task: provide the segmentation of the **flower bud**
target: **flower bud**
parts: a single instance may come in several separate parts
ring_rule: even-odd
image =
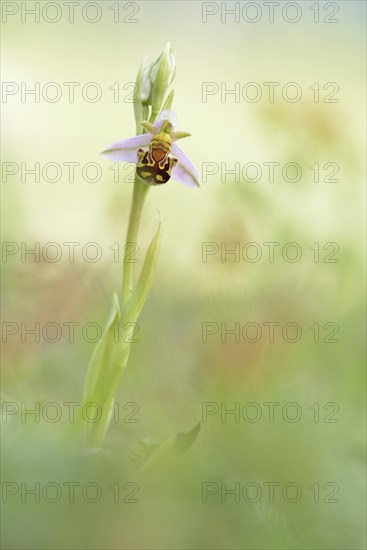
[[[143,133],[140,124],[141,122],[149,117],[149,107],[147,103],[143,100],[147,94],[149,99],[151,85],[144,77],[144,71],[148,68],[146,67],[144,68],[144,60],[139,70],[136,80],[133,99],[134,101],[134,110],[137,129],[138,134]],[[150,87],[146,90],[147,83]]]
[[[171,48],[170,43],[167,43],[162,53],[155,62],[151,63],[145,67],[142,73],[141,82],[140,98],[143,105],[151,105],[153,113],[158,113],[161,109],[168,88],[174,79],[175,73],[175,59],[173,51]]]
[[[140,88],[140,97],[142,105],[150,105],[150,100],[152,89],[151,73],[153,66],[153,62],[145,66],[142,70]]]

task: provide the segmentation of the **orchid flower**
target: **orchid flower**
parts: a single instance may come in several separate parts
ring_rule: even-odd
[[[176,125],[176,116],[171,110],[163,110],[153,124],[147,121],[139,123],[148,133],[136,136],[113,143],[100,154],[113,161],[123,161],[137,164],[137,176],[146,183],[152,185],[164,184],[171,178],[185,185],[192,187],[199,187],[199,173],[191,161],[176,143],[177,140],[190,136],[188,132],[174,132]]]

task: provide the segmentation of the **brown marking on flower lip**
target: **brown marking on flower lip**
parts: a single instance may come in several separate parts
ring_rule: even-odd
[[[138,177],[142,179],[146,183],[153,185],[160,185],[164,184],[168,182],[170,178],[170,174],[168,171],[168,166],[165,167],[165,169],[160,169],[156,163],[154,166],[147,166],[137,167],[137,173]]]
[[[154,147],[152,150],[152,156],[155,162],[158,163],[162,161],[165,157],[166,156],[166,152],[162,149],[157,147]]]

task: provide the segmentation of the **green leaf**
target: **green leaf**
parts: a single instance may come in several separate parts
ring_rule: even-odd
[[[104,334],[98,343],[91,359],[85,386],[84,399],[84,405],[91,402],[95,403],[100,407],[101,417],[95,422],[87,422],[87,435],[88,445],[99,446],[108,428],[113,410],[113,406],[116,392],[122,373],[128,362],[131,347],[131,343],[119,339],[116,343],[115,332],[111,329],[116,321],[124,325],[136,322],[150,290],[155,266],[157,262],[162,228],[162,222],[160,221],[155,235],[148,249],[136,289],[131,298],[121,319],[120,309],[117,296],[115,295],[110,317]]]
[[[94,394],[95,388],[101,375],[101,371],[105,364],[110,362],[111,358],[111,352],[114,346],[115,340],[115,334],[113,330],[113,326],[120,321],[120,311],[119,300],[116,292],[113,297],[113,301],[110,312],[109,317],[107,321],[105,330],[101,338],[97,343],[94,349],[89,365],[84,387],[83,402],[89,402]]]
[[[174,444],[173,451],[178,454],[181,454],[187,451],[191,447],[195,440],[199,432],[201,427],[199,422],[191,431],[187,432],[181,432],[177,434]]]
[[[174,455],[182,454],[190,449],[196,439],[201,427],[199,422],[193,429],[188,432],[181,432],[172,437],[168,438],[159,445],[145,446],[145,453],[137,451],[134,455],[134,458],[137,463],[141,465],[141,472],[147,472],[157,465],[164,465],[167,460],[171,460],[176,456]]]
[[[160,220],[157,230],[153,239],[152,240],[147,252],[142,270],[139,277],[136,289],[127,305],[126,319],[124,315],[124,322],[136,322],[137,319],[146,300],[150,290],[152,282],[154,270],[158,259],[161,235],[162,231],[162,221]]]

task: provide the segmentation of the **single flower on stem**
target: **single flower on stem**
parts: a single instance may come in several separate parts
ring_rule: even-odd
[[[199,187],[199,174],[192,162],[175,142],[180,139],[191,135],[186,132],[175,132],[176,116],[172,111],[166,110],[161,112],[154,124],[145,120],[140,124],[148,133],[140,135],[113,143],[100,154],[113,161],[123,161],[137,164],[136,174],[141,180],[150,185],[160,185],[168,182],[170,178],[191,187]]]

